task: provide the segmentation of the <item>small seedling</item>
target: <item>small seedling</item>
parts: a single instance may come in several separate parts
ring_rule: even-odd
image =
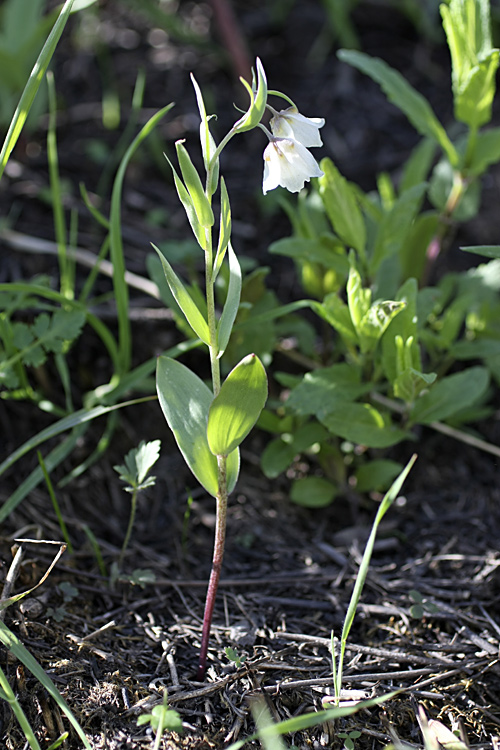
[[[359,739],[361,732],[357,730],[353,730],[349,732],[340,732],[337,736],[342,739],[344,739],[344,748],[347,750],[354,750],[355,745],[354,740]]]
[[[125,491],[132,494],[129,522],[118,562],[118,570],[121,569],[125,553],[129,543],[136,514],[138,493],[149,487],[155,486],[156,477],[147,475],[158,459],[161,445],[159,439],[149,442],[141,441],[138,447],[130,450],[125,457],[125,464],[112,467],[119,475],[121,480],[127,483]]]
[[[433,614],[438,612],[438,607],[426,598],[418,591],[413,589],[409,593],[410,598],[415,602],[410,608],[410,613],[413,618],[418,619],[422,619],[426,614]]]
[[[240,656],[237,651],[237,650],[231,647],[226,647],[224,650],[227,657],[229,661],[234,662],[237,669],[243,666],[246,660],[247,656]]]
[[[66,605],[79,596],[79,590],[68,581],[63,581],[57,585],[57,588],[63,597],[63,603],[55,608],[51,607],[47,609],[47,616],[58,622],[63,621],[68,614],[65,605]]]
[[[153,750],[159,750],[162,734],[166,731],[181,733],[183,730],[182,720],[178,712],[168,708],[167,695],[166,690],[163,695],[163,701],[161,705],[156,705],[150,714],[144,714],[138,718],[137,722],[138,726],[149,724],[155,733],[155,741]]]

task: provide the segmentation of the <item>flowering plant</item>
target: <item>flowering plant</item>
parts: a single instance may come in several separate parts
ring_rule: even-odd
[[[212,382],[210,389],[197,374],[176,360],[165,356],[159,357],[157,369],[157,389],[161,407],[186,463],[205,490],[215,498],[217,505],[215,538],[212,570],[207,594],[197,678],[202,679],[205,672],[210,627],[224,551],[227,501],[236,484],[240,465],[239,446],[257,421],[267,399],[267,375],[260,359],[253,353],[246,354],[221,383],[220,361],[228,345],[240,303],[242,280],[240,264],[231,243],[231,208],[226,184],[220,172],[219,158],[222,151],[234,136],[259,127],[268,135],[269,143],[264,153],[263,193],[280,185],[293,192],[299,191],[306,181],[323,174],[307,147],[321,145],[319,130],[325,121],[303,117],[289,99],[278,92],[269,92],[263,66],[258,58],[252,85],[242,80],[250,96],[249,107],[217,146],[212,135],[202,93],[194,77],[193,81],[200,117],[200,141],[206,175],[204,185],[182,141],[175,143],[180,172],[170,163],[178,196],[185,210],[193,233],[204,255],[205,265],[205,312],[201,311],[194,299],[163,254],[156,248],[172,295],[194,333],[208,347]],[[216,315],[214,286],[224,262],[228,264],[229,280],[226,299],[220,317]],[[287,99],[293,106],[282,112],[277,112],[266,103],[271,94]],[[219,227],[216,245],[212,236],[216,221],[212,204],[217,190],[220,195]],[[268,109],[272,112],[271,132],[260,122]]]

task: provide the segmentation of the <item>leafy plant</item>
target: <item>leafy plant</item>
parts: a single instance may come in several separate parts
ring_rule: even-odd
[[[155,485],[156,477],[147,475],[159,457],[161,444],[159,440],[149,442],[141,441],[138,447],[130,450],[125,457],[125,464],[112,467],[118,473],[121,480],[127,483],[125,491],[131,494],[131,507],[129,521],[118,563],[118,568],[121,569],[125,553],[129,543],[137,510],[137,501],[138,493]]]
[[[162,704],[154,706],[150,714],[144,714],[139,717],[137,721],[138,726],[143,726],[148,723],[155,733],[155,740],[153,750],[159,750],[161,739],[165,731],[181,733],[183,729],[182,719],[177,711],[168,708],[167,695],[166,689],[163,694],[163,700]]]
[[[424,97],[384,61],[353,50],[341,50],[338,57],[376,80],[392,103],[399,107],[423,138],[406,163],[398,186],[387,174],[379,175],[377,192],[367,194],[345,179],[329,157],[320,162],[323,173],[308,195],[300,194],[297,207],[282,199],[293,228],[293,236],[273,242],[269,252],[293,258],[306,292],[316,299],[303,300],[326,325],[321,355],[298,352],[296,358],[309,371],[302,377],[277,374],[289,395],[284,405],[280,404],[277,420],[261,420],[263,426],[278,435],[267,447],[262,457],[263,472],[274,477],[302,454],[319,464],[333,486],[316,495],[318,507],[336,497],[338,484],[345,481],[345,447],[353,444],[381,450],[413,437],[414,426],[448,423],[456,427],[481,420],[492,411],[488,403],[491,379],[499,381],[499,287],[497,276],[499,251],[494,248],[476,249],[494,260],[464,274],[450,273],[432,286],[426,286],[437,256],[446,250],[451,228],[477,214],[480,204],[481,176],[500,159],[500,128],[484,127],[490,123],[500,51],[492,47],[489,3],[476,0],[451,0],[439,6],[451,55],[456,127],[447,132]],[[378,465],[372,485],[369,481],[370,462],[354,467],[354,475],[364,490],[385,490],[398,468]],[[299,486],[291,491],[295,501],[303,495]]]

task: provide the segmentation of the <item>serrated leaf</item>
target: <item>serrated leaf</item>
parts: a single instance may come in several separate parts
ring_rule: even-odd
[[[179,448],[189,468],[208,493],[216,498],[218,490],[218,477],[217,460],[210,450],[207,438],[207,424],[209,411],[213,398],[213,393],[199,377],[180,362],[165,356],[159,356],[157,364],[157,390],[161,407],[168,424],[173,433]],[[235,450],[227,458],[227,478],[228,492],[233,491],[239,472],[239,451]]]
[[[427,424],[448,419],[454,414],[476,402],[485,392],[489,383],[489,374],[486,368],[477,366],[443,378],[437,382],[424,394],[417,400],[410,416],[413,423]]]
[[[246,357],[231,371],[222,385],[219,393],[212,401],[209,411],[207,429],[207,436],[209,447],[214,456],[221,455],[228,455],[239,446],[255,424],[266,402],[268,390],[266,372],[259,358],[252,354]]]
[[[162,264],[165,275],[171,291],[176,301],[194,332],[208,346],[210,346],[210,335],[208,325],[205,319],[189,293],[180,279],[175,273],[170,264],[159,249],[153,244],[152,246],[157,252]]]
[[[448,137],[446,132],[434,113],[427,99],[414,89],[399,72],[392,68],[382,60],[354,50],[339,50],[338,55],[339,59],[352,65],[369,76],[379,84],[390,101],[403,111],[411,123],[419,133],[436,141],[446,154],[451,164],[457,167],[459,160],[458,153]]]

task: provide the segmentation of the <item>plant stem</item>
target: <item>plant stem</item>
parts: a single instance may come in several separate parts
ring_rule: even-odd
[[[197,680],[202,681],[205,675],[207,654],[211,623],[220,576],[224,553],[226,529],[227,505],[227,488],[226,465],[226,456],[217,456],[219,485],[217,498],[216,523],[212,568],[207,591],[202,632],[202,640],[199,657]]]
[[[132,531],[135,519],[136,512],[137,506],[137,490],[134,490],[132,494],[131,503],[131,507],[129,521],[125,537],[120,554],[118,564],[119,569],[121,570],[125,553],[127,548],[130,541]]]

